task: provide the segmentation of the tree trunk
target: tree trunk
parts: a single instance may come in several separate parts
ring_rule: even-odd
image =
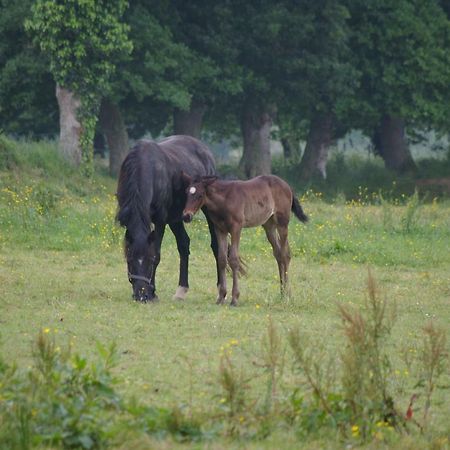
[[[123,118],[117,105],[106,98],[102,100],[100,110],[100,126],[106,138],[109,150],[109,171],[112,176],[117,176],[119,172],[121,164],[129,149],[128,136]]]
[[[176,108],[173,113],[174,127],[174,134],[181,135],[187,135],[195,137],[199,139],[201,133],[203,117],[206,110],[206,105],[199,102],[193,101],[191,104],[190,109],[186,111]]]
[[[60,123],[60,128],[59,151],[68,162],[75,166],[80,166],[82,157],[80,142],[81,130],[82,132],[81,125],[77,118],[77,112],[81,104],[80,100],[75,94],[75,93],[57,84],[56,89],[56,95],[59,107]]]
[[[333,139],[333,119],[331,114],[320,114],[316,114],[311,123],[303,156],[300,165],[300,179],[304,182],[310,181],[314,175],[319,174],[322,178],[326,179],[326,170],[329,148]]]
[[[251,102],[247,102],[244,106],[241,122],[241,128],[243,136],[243,154],[240,163],[240,167],[243,171],[246,177],[250,178],[259,175],[271,173],[270,133],[272,125],[273,108],[267,108],[261,109],[257,107]]]
[[[381,120],[380,127],[376,131],[373,140],[376,152],[383,158],[386,168],[390,169],[400,174],[410,171],[415,171],[417,168],[413,160],[406,140],[404,120],[402,118],[386,115]]]
[[[294,137],[292,137],[288,135],[281,137],[280,141],[282,146],[284,159],[289,160],[298,156],[300,152],[300,140]]]

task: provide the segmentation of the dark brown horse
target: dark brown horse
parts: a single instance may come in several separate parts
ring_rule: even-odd
[[[120,172],[117,193],[118,207],[117,219],[125,229],[125,252],[128,268],[128,278],[133,287],[133,299],[145,302],[155,299],[155,276],[157,267],[160,261],[160,249],[167,223],[176,238],[180,261],[179,285],[174,297],[184,299],[188,289],[188,266],[190,241],[183,224],[182,213],[186,200],[185,188],[181,174],[184,169],[196,176],[215,175],[215,165],[213,157],[207,146],[198,140],[188,136],[171,136],[157,143],[149,140],[139,140],[123,161]],[[217,242],[213,225],[204,209],[211,235],[211,245],[217,262]]]
[[[239,243],[242,228],[262,225],[273,250],[279,269],[280,283],[282,294],[286,292],[288,277],[288,269],[291,257],[288,240],[288,227],[291,210],[300,221],[304,222],[308,220],[290,186],[283,180],[275,176],[259,176],[247,181],[229,181],[219,180],[215,177],[206,177],[196,178],[182,173],[186,186],[187,201],[183,213],[183,220],[189,223],[200,208],[206,207],[214,225],[218,243],[218,291],[217,304],[223,304],[227,295],[226,274],[227,259],[232,271],[233,283],[231,305],[236,306],[239,297],[238,274],[240,268],[239,249]],[[228,248],[228,233],[231,237],[231,246]]]

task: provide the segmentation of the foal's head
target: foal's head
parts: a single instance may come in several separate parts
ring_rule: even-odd
[[[128,268],[128,277],[129,281],[132,285],[133,293],[133,298],[138,301],[145,302],[155,299],[155,287],[152,279],[155,268],[156,260],[156,254],[154,242],[154,232],[144,233],[134,233],[134,236],[128,229],[125,235],[124,250]]]
[[[192,221],[194,215],[204,204],[208,186],[218,179],[216,176],[210,176],[202,177],[199,179],[195,179],[184,173],[181,174],[186,187],[186,193],[187,199],[185,207],[182,214],[183,221],[188,223]]]

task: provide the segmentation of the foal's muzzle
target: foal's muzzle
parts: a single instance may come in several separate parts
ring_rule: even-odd
[[[182,218],[185,223],[187,223],[191,222],[193,218],[193,214],[188,212],[184,212]]]

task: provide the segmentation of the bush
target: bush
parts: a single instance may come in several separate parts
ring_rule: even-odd
[[[18,162],[17,154],[17,150],[15,142],[7,138],[2,134],[0,132],[0,170],[10,170],[17,166]]]
[[[116,390],[118,383],[112,371],[116,361],[115,345],[106,348],[98,345],[99,359],[93,364],[68,349],[60,350],[47,328],[41,332],[33,349],[34,364],[27,370],[21,371],[0,361],[0,447],[9,449],[56,448],[104,449],[122,445],[130,439],[149,436],[180,441],[202,441],[215,438],[256,440],[265,438],[277,430],[296,430],[302,440],[320,435],[333,435],[352,443],[368,443],[374,440],[388,444],[402,439],[406,435],[417,435],[417,431],[426,436],[431,407],[436,391],[441,388],[440,377],[447,373],[448,353],[445,333],[431,323],[425,326],[423,343],[415,357],[407,356],[405,363],[412,376],[401,392],[392,381],[395,377],[391,361],[389,337],[394,324],[395,307],[381,297],[369,270],[366,304],[362,309],[338,306],[345,342],[339,353],[335,354],[311,341],[297,329],[287,332],[291,353],[286,352],[286,342],[269,316],[267,335],[263,338],[261,354],[251,362],[257,373],[249,374],[233,362],[231,347],[224,348],[220,360],[215,400],[207,410],[193,411],[191,407],[161,408],[123,397]],[[266,379],[263,390],[253,391],[255,380]],[[405,393],[410,395],[409,406],[401,407]],[[284,374],[290,368],[289,383],[285,383]]]

